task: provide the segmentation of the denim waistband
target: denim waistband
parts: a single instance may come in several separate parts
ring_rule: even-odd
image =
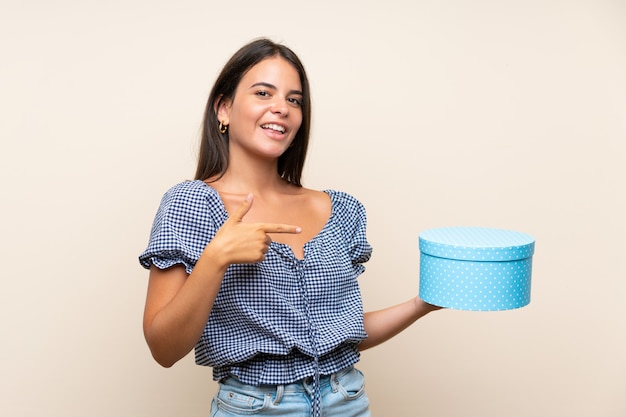
[[[279,393],[283,394],[290,393],[299,393],[306,392],[311,394],[313,390],[314,376],[301,379],[292,383],[275,385],[271,384],[251,385],[240,382],[235,376],[230,376],[221,380],[220,383],[226,385],[236,387],[239,389],[252,393],[267,394],[267,393],[274,394]],[[337,383],[337,379],[351,372],[354,367],[350,366],[330,375],[319,375],[319,381],[320,389],[325,387],[332,386]]]

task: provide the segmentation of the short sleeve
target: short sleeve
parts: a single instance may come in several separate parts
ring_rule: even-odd
[[[139,255],[139,262],[145,268],[150,268],[151,264],[161,269],[165,269],[177,264],[185,265],[186,272],[190,274],[203,251],[225,219],[220,221],[219,217],[225,213],[216,192],[201,181],[186,181],[171,188],[164,194],[153,223],[148,244],[144,252]]]
[[[363,205],[356,200],[354,232],[351,249],[351,254],[353,263],[360,264],[367,262],[370,258],[372,253],[372,248],[369,243],[366,236],[367,222],[366,211]]]
[[[367,217],[365,208],[361,202],[349,194],[342,192],[334,191],[330,193],[336,200],[336,211],[335,215],[339,217],[338,223],[342,225],[345,242],[348,246],[349,255],[354,266],[360,269],[365,269],[361,264],[368,261],[372,254],[372,248],[367,239]]]

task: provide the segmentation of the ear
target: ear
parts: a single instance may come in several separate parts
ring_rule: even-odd
[[[214,106],[214,110],[217,115],[219,121],[223,122],[227,126],[229,123],[231,104],[231,99],[225,98],[221,94],[215,101]]]

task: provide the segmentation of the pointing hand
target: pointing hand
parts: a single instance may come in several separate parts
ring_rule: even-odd
[[[253,201],[253,195],[249,194],[246,199],[218,231],[215,237],[207,247],[211,247],[212,252],[219,255],[223,261],[228,264],[251,263],[260,262],[264,260],[272,241],[268,233],[289,233],[296,234],[302,232],[299,227],[291,225],[271,223],[243,223],[242,220],[251,208]]]

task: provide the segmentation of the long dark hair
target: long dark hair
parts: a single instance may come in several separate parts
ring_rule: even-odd
[[[310,88],[305,70],[299,58],[290,48],[267,39],[262,38],[253,41],[244,46],[235,53],[226,64],[217,78],[209,96],[205,110],[198,162],[195,179],[204,180],[214,177],[221,177],[225,172],[228,166],[229,153],[228,146],[228,133],[220,134],[219,123],[216,111],[223,100],[232,100],[236,90],[242,78],[249,69],[264,59],[278,56],[283,58],[293,65],[299,75],[303,94],[302,109],[302,121],[299,129],[291,145],[278,159],[278,174],[285,180],[297,186],[302,186],[301,178],[308,147],[311,119],[311,111]]]

